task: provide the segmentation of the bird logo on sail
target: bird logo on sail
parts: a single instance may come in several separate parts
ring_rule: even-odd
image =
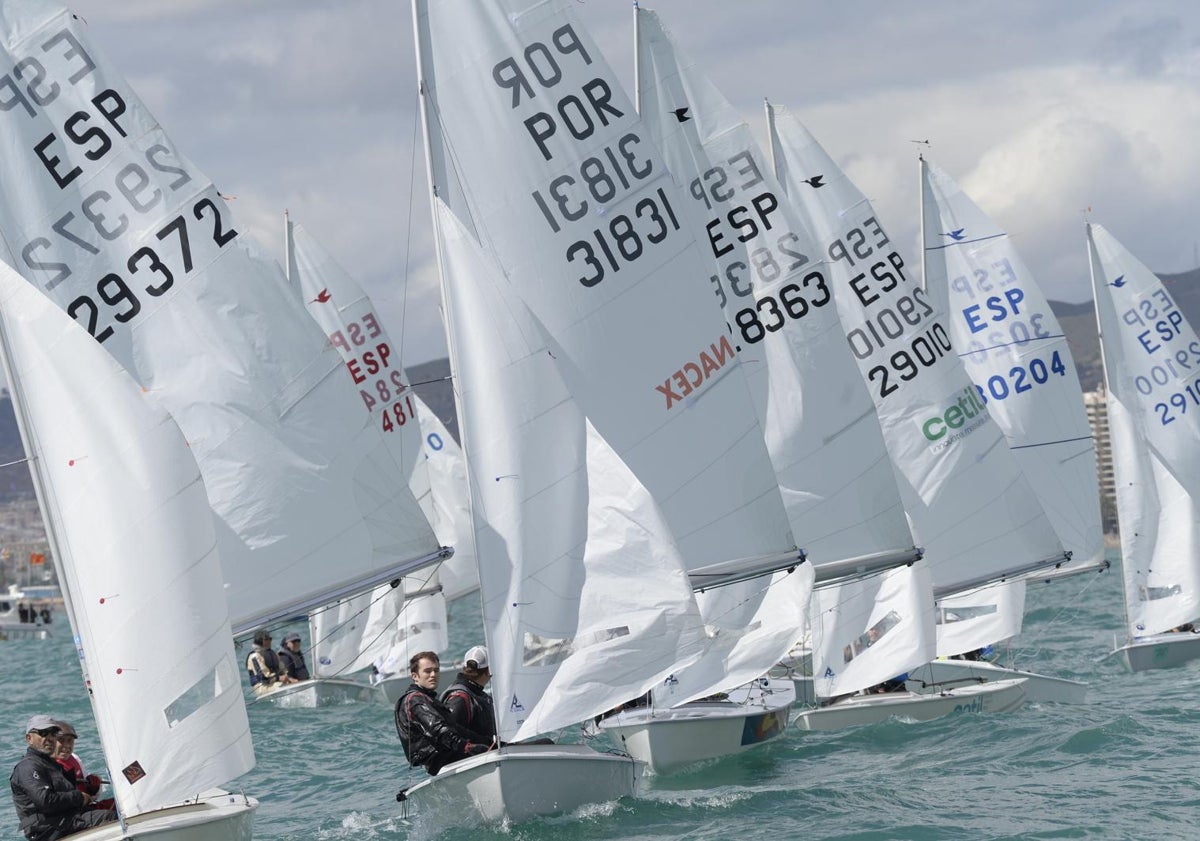
[[[316,303],[327,303],[332,299],[328,289],[325,288],[313,299],[309,302]]]
[[[1121,288],[1126,285],[1125,276],[1121,275],[1109,284],[1110,285],[1116,288]]]
[[[688,107],[677,108],[672,110],[678,122],[682,123],[691,119],[687,112],[691,109]]]
[[[524,711],[525,709],[521,703],[516,695],[514,693],[510,706],[510,711],[513,712]]]
[[[818,189],[824,186],[823,177],[822,173],[803,180],[808,184],[815,189]]]
[[[941,234],[950,238],[955,241],[960,241],[965,238],[964,228],[960,228],[952,231]]]
[[[835,674],[831,667],[827,666],[824,675],[825,678],[834,678]]]

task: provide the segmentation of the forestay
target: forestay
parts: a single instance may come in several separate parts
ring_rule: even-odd
[[[915,272],[888,237],[867,200],[795,118],[782,109],[767,106],[775,166],[782,185],[830,256],[835,299],[849,343],[873,397],[913,531],[930,565],[935,592],[940,596],[1061,562],[1065,554],[1033,492],[953,350],[946,317],[919,285]],[[975,649],[996,639],[980,637],[967,647]],[[1004,637],[1019,631],[1019,617]],[[938,648],[941,655],[959,653]]]
[[[1197,531],[1200,520],[1200,392],[1194,368],[1200,361],[1200,340],[1167,288],[1100,225],[1087,225],[1092,279],[1108,393],[1107,405],[1116,485],[1127,620],[1131,637],[1154,635],[1200,618],[1200,566]]]
[[[586,420],[566,386],[539,322],[523,307],[497,269],[441,201],[434,198],[436,222],[441,238],[443,293],[452,357],[461,394],[459,406],[464,451],[469,464],[485,628],[490,656],[499,733],[507,741],[577,723],[643,693],[674,669],[695,659],[708,644],[682,562],[653,501],[617,455]]]
[[[1063,544],[1073,556],[1067,570],[1084,571],[1104,565],[1104,552],[1095,451],[1081,395],[1082,391],[1065,334],[1042,291],[1017,252],[1006,232],[997,226],[945,172],[921,158],[925,286],[935,306],[948,312],[952,343],[993,420],[997,423]]]
[[[498,259],[508,284],[545,330],[556,367],[584,413],[662,507],[695,582],[710,585],[792,565],[798,557],[742,369],[722,317],[694,284],[708,273],[681,217],[681,196],[616,79],[566,3],[519,0],[482,4],[467,0],[431,3],[414,2],[423,91],[427,108],[434,193],[447,197],[456,215]]]
[[[255,764],[223,588],[212,515],[197,466],[176,424],[83,330],[4,264],[0,264],[0,309],[9,378],[63,592],[116,801],[124,818],[175,803],[243,775]]]
[[[234,632],[363,590],[436,557],[434,536],[341,367],[340,358],[291,295],[281,271],[245,236],[212,183],[182,156],[126,83],[87,40],[82,21],[49,0],[0,0],[0,206],[0,248],[29,281],[67,311],[176,419],[200,466],[217,521]]]

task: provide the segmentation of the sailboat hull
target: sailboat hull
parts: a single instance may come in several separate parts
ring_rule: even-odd
[[[393,707],[403,695],[412,682],[411,677],[407,675],[394,675],[377,681],[374,685],[374,700]]]
[[[461,760],[442,769],[439,774],[406,790],[404,802],[414,810],[419,824],[435,824],[438,831],[456,825],[473,825],[481,821],[488,823],[517,823],[536,817],[571,812],[585,805],[603,803],[635,795],[645,765],[629,756],[598,752],[583,745],[511,745],[499,750]]]
[[[957,688],[936,694],[930,693],[899,692],[873,695],[857,695],[840,700],[833,704],[799,713],[794,725],[807,730],[834,730],[896,718],[905,721],[927,721],[956,713],[994,713],[1009,712],[1021,707],[1026,701],[1023,679],[998,681]]]
[[[671,773],[696,762],[740,753],[771,741],[784,733],[795,696],[791,680],[771,680],[769,692],[758,692],[739,699],[732,693],[728,700],[694,702],[667,709],[648,707],[625,710],[600,722],[599,728],[608,733],[633,757],[646,763],[650,770],[659,774]]]
[[[956,684],[977,683],[1003,680],[1024,679],[1026,701],[1032,703],[1049,703],[1082,704],[1086,702],[1087,683],[1003,667],[985,661],[951,660],[937,660],[909,672],[909,690],[920,691],[926,687],[937,689],[950,688]]]
[[[259,804],[255,799],[214,789],[199,796],[196,801],[147,812],[128,819],[124,828],[117,821],[70,835],[77,841],[123,841],[127,839],[153,839],[157,841],[251,841],[253,815]]]
[[[268,701],[278,706],[288,708],[311,708],[371,701],[375,690],[370,685],[349,680],[329,678],[315,678],[301,683],[285,685],[256,696],[256,701]]]
[[[1116,648],[1109,656],[1118,656],[1129,671],[1135,672],[1180,666],[1200,658],[1200,633],[1167,633],[1136,639]]]

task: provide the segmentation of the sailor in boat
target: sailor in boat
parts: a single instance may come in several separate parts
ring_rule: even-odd
[[[416,653],[410,660],[411,684],[397,702],[394,713],[395,725],[406,756],[412,766],[424,766],[430,775],[436,775],[446,764],[488,751],[491,745],[456,723],[445,705],[439,701],[436,692],[440,671],[440,661],[437,654],[431,651]]]
[[[283,646],[278,653],[284,674],[296,681],[308,680],[310,676],[301,647],[301,637],[296,632],[288,632],[283,639]]]
[[[103,781],[98,775],[85,773],[81,760],[74,752],[78,734],[70,723],[57,719],[55,723],[59,728],[56,751],[52,755],[67,777],[77,789],[93,796],[98,796]],[[115,808],[114,800],[109,798],[104,800],[98,800],[89,805],[90,810]]]
[[[252,688],[256,695],[262,695],[282,684],[287,684],[297,682],[284,672],[278,656],[271,648],[272,639],[267,629],[260,629],[255,632],[253,649],[247,657],[246,666]]]
[[[490,745],[496,738],[496,721],[492,697],[484,691],[491,677],[486,648],[482,646],[474,646],[467,651],[464,657],[462,670],[458,674],[454,683],[443,693],[441,700],[449,712],[453,721],[463,729],[476,735],[471,740]]]
[[[39,714],[30,718],[26,724],[25,737],[28,747],[25,755],[15,766],[10,779],[13,800],[22,833],[30,841],[53,841],[88,828],[116,820],[118,816],[114,810],[88,810],[96,797],[76,788],[63,772],[53,757],[57,749],[59,726],[49,715]]]

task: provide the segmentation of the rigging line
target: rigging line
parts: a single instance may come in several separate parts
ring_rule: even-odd
[[[1059,444],[1093,440],[1091,434],[1072,438],[1049,441],[1023,445],[1010,445],[1010,450],[1014,450],[1047,446]]]
[[[403,586],[403,578],[391,580],[389,588],[373,599],[365,606],[342,622],[334,626],[329,633],[318,640],[312,640],[308,653],[313,654],[318,644],[329,639],[339,630],[347,624],[368,611],[378,602],[385,598],[395,589]],[[377,640],[388,628],[391,623],[387,623],[371,642]],[[315,612],[319,614],[331,610],[334,605],[330,605]],[[345,670],[345,665],[335,672],[334,676],[341,675]],[[399,614],[392,618],[398,618]]]
[[[1016,346],[1018,347],[1030,344],[1039,341],[1044,341],[1052,339],[1066,339],[1065,334],[1060,333],[1043,336],[1031,336],[1030,338],[1018,341],[1007,342],[985,347],[975,348],[956,355],[960,358],[963,358],[992,350]]]
[[[0,464],[0,469],[13,466],[20,465],[24,465],[30,463],[29,457],[26,457],[12,461],[6,463]]]
[[[1041,640],[1045,633],[1053,627],[1068,609],[1078,610],[1077,604],[1066,604],[1061,607],[1045,626],[1045,627],[1031,638],[1028,645],[1023,646],[1017,655],[1024,658],[1032,659],[1041,653],[1042,647]],[[1100,575],[1094,575],[1076,595],[1076,602],[1099,580]]]

